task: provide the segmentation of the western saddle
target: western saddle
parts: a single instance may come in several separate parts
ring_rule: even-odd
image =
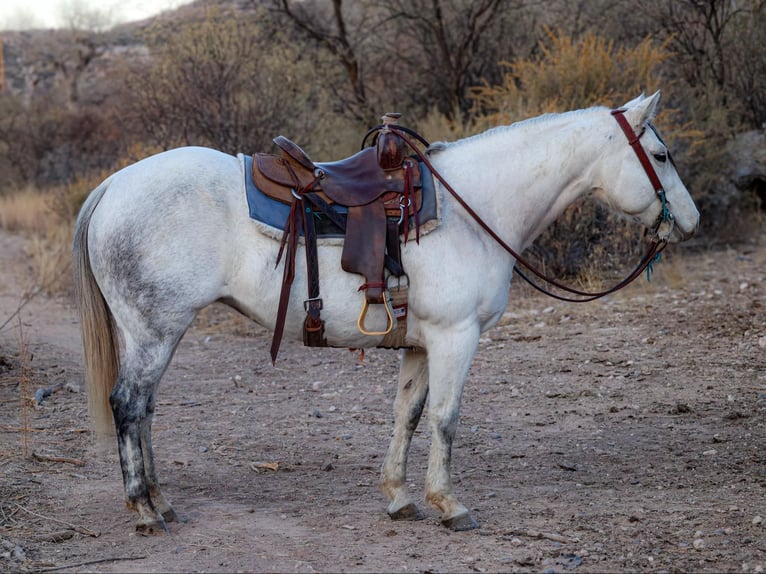
[[[304,237],[308,280],[308,298],[303,302],[306,313],[303,328],[303,343],[308,346],[327,346],[320,312],[323,306],[319,291],[316,224],[319,219],[327,219],[344,237],[341,265],[344,271],[363,275],[364,281],[358,290],[365,292],[365,299],[356,325],[364,335],[386,336],[396,327],[397,321],[385,279],[385,269],[396,278],[405,275],[400,256],[400,236],[404,235],[405,244],[412,228],[419,240],[418,212],[422,202],[422,182],[420,165],[407,151],[407,145],[398,130],[414,133],[395,124],[402,114],[388,113],[382,117],[383,123],[369,131],[362,145],[374,133],[372,145],[343,160],[314,164],[299,146],[280,135],[272,141],[280,148],[280,156],[258,153],[253,156],[252,173],[255,184],[265,195],[291,206],[282,237],[277,263],[285,256],[285,265],[271,352],[272,361],[275,362],[281,340],[295,269],[295,255],[300,234]],[[364,323],[370,304],[384,304],[387,316],[387,325],[384,331],[368,331]],[[400,320],[406,317],[406,290],[403,305],[399,308]]]

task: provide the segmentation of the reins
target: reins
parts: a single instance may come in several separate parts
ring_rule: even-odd
[[[470,206],[453,188],[431,163],[427,155],[416,146],[409,136],[412,135],[425,145],[429,145],[426,140],[411,130],[395,125],[388,125],[390,129],[398,134],[413,150],[423,163],[453,197],[480,226],[485,231],[507,252],[516,260],[514,271],[526,282],[539,291],[556,299],[569,302],[589,302],[613,293],[627,286],[645,271],[651,273],[652,265],[658,261],[661,253],[667,245],[667,237],[672,229],[673,217],[669,212],[667,199],[658,176],[639,141],[644,131],[637,135],[624,117],[624,109],[615,109],[611,113],[621,127],[653,186],[662,206],[661,219],[657,226],[657,232],[662,224],[670,223],[670,227],[665,237],[651,241],[646,253],[634,270],[624,279],[609,289],[595,292],[588,292],[567,286],[539,271],[501,238]],[[543,281],[554,287],[577,297],[570,297],[554,293],[537,284],[518,268],[519,264]],[[378,129],[374,127],[367,135]]]

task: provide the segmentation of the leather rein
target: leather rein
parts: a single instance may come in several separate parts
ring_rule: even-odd
[[[588,292],[567,286],[539,271],[510,246],[479,216],[434,167],[425,153],[420,150],[408,136],[411,135],[427,146],[428,142],[412,130],[395,125],[388,125],[390,129],[398,134],[415,152],[419,158],[444,187],[478,224],[485,231],[507,252],[515,259],[514,271],[525,281],[540,292],[559,300],[570,302],[589,302],[613,293],[628,285],[645,271],[651,273],[652,265],[659,260],[661,253],[667,245],[667,239],[672,231],[675,220],[670,212],[666,195],[655,169],[640,143],[640,139],[645,130],[636,135],[624,115],[625,109],[615,109],[610,112],[622,129],[648,177],[662,206],[653,234],[656,238],[651,241],[646,253],[634,270],[624,279],[612,287],[602,291]],[[575,297],[556,294],[537,284],[518,268],[519,264],[544,282]],[[378,128],[373,128],[368,134],[373,132]]]

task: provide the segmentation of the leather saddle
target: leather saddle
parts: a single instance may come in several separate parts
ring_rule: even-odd
[[[253,155],[252,174],[255,184],[266,195],[292,207],[284,228],[279,258],[286,256],[284,275],[271,354],[275,362],[283,329],[290,289],[294,275],[294,259],[299,235],[303,235],[306,246],[307,270],[309,293],[304,305],[307,315],[304,325],[304,344],[311,346],[326,346],[323,322],[320,317],[322,302],[320,297],[316,245],[315,217],[326,217],[344,233],[344,240],[341,264],[345,271],[362,275],[365,279],[359,290],[365,292],[365,300],[356,325],[366,335],[386,335],[395,327],[396,320],[386,293],[385,269],[398,278],[404,275],[400,255],[400,236],[404,235],[405,243],[411,229],[419,230],[418,212],[422,203],[422,179],[419,163],[406,153],[407,145],[395,129],[400,114],[385,114],[382,125],[377,127],[374,144],[343,160],[314,163],[299,146],[283,136],[273,139],[280,150],[280,155],[257,153]],[[389,319],[385,331],[368,331],[364,324],[369,304],[384,304]]]

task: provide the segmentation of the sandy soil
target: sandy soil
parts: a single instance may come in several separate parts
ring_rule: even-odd
[[[184,522],[171,524],[169,535],[144,537],[134,533],[134,515],[124,508],[120,473],[115,453],[99,453],[89,437],[77,320],[69,300],[36,296],[0,333],[0,571],[168,572],[255,571],[314,572],[565,572],[569,571],[762,572],[766,566],[766,355],[766,238],[759,241],[712,252],[672,247],[649,285],[645,280],[608,299],[583,305],[559,303],[514,286],[512,302],[501,325],[483,337],[466,390],[453,463],[457,491],[481,523],[482,529],[455,534],[442,527],[433,508],[421,523],[390,522],[376,481],[391,430],[397,356],[393,351],[369,350],[362,363],[347,350],[312,350],[284,342],[276,368],[268,360],[269,333],[217,306],[204,313],[186,336],[162,384],[155,426],[155,449],[164,490]],[[21,238],[0,233],[0,325],[18,308],[22,295],[34,285]],[[410,471],[414,492],[422,492],[429,435],[424,424],[413,441]],[[35,405],[34,392],[57,385],[62,387]]]

